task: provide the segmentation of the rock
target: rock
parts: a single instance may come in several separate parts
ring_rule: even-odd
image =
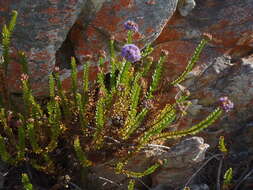
[[[184,129],[193,125],[204,119],[208,114],[212,112],[217,104],[217,101],[220,96],[227,96],[235,102],[235,107],[234,111],[228,113],[223,116],[220,121],[214,124],[202,133],[208,143],[213,147],[217,144],[217,138],[223,133],[230,134],[231,131],[237,130],[241,123],[249,120],[252,115],[252,55],[253,39],[252,34],[253,12],[252,14],[253,0],[243,0],[239,2],[235,0],[226,0],[222,1],[216,0],[210,0],[204,1],[196,0],[196,6],[191,13],[185,17],[175,14],[168,23],[159,37],[153,44],[156,48],[153,54],[154,58],[159,58],[159,53],[161,49],[169,50],[170,54],[168,60],[165,64],[164,79],[169,83],[183,72],[188,61],[193,53],[195,48],[201,39],[201,34],[205,32],[212,34],[214,40],[208,44],[202,53],[199,60],[194,69],[188,76],[188,80],[183,83],[184,86],[190,87],[192,104],[189,108],[189,116],[181,122],[180,129]],[[167,95],[166,97],[172,98]]]
[[[196,5],[196,4],[195,0],[179,0],[178,3],[178,10],[181,16],[186,16],[193,10]]]
[[[190,190],[209,190],[209,187],[205,184],[194,184],[189,186],[190,188]],[[167,185],[159,185],[156,187],[151,189],[154,190],[175,190],[175,188],[170,187]],[[183,190],[185,189],[181,189],[179,190]]]
[[[190,188],[190,190],[209,190],[209,189],[208,185],[204,184],[194,184],[189,186]],[[180,190],[185,190],[183,189],[182,189]]]
[[[185,168],[200,162],[204,160],[205,156],[205,152],[209,146],[208,144],[205,144],[203,139],[199,137],[191,137],[180,142],[174,146],[167,152],[160,156],[159,155],[159,159],[164,160],[167,164],[164,165],[164,168],[168,169],[177,168]]]
[[[207,142],[213,147],[217,144],[217,137],[223,133],[230,134],[234,131],[238,130],[243,122],[247,121],[252,118],[252,114],[253,90],[252,86],[253,82],[253,56],[249,56],[237,61],[233,61],[230,57],[226,56],[217,57],[209,66],[208,65],[201,75],[198,75],[197,80],[190,80],[185,83],[189,85],[189,89],[191,93],[191,98],[194,100],[198,99],[198,102],[193,105],[195,109],[199,108],[198,112],[202,114],[196,114],[194,115],[190,114],[183,124],[187,126],[191,126],[197,123],[205,118],[208,114],[212,112],[217,105],[217,101],[220,97],[224,96],[228,96],[234,103],[234,109],[227,113],[223,114],[220,120],[216,122],[209,128],[202,133],[208,140]]]
[[[0,173],[1,171],[0,176],[0,187],[1,189],[4,188],[4,184],[6,180],[6,177],[8,173],[8,168],[9,166],[1,160],[0,163]]]
[[[239,124],[233,132],[226,135],[225,138],[225,142],[228,144],[229,152],[227,159],[225,161],[226,164],[233,168],[233,170],[234,176],[233,181],[240,181],[243,177],[245,180],[239,186],[239,182],[236,184],[237,188],[245,190],[251,190],[253,186],[253,175],[252,177],[253,170],[251,166],[251,168],[244,167],[250,164],[251,163],[253,159],[253,126],[252,117],[249,121],[245,122]],[[209,170],[205,171],[205,173],[213,170],[213,165],[209,165]],[[248,175],[248,177],[244,176]]]
[[[136,22],[139,26],[139,33],[134,34],[134,41],[138,43],[141,46],[143,46],[157,38],[161,32],[163,28],[170,18],[174,12],[177,4],[177,0],[170,1],[166,0],[160,1],[153,4],[148,4],[146,0],[141,0],[137,1],[127,0],[123,2],[122,0],[115,0],[113,1],[106,1],[103,5],[100,11],[96,14],[96,18],[88,25],[86,31],[78,30],[78,28],[84,28],[88,24],[83,20],[78,20],[76,27],[72,30],[70,39],[74,45],[75,54],[82,63],[83,59],[83,56],[87,54],[96,54],[101,49],[107,49],[110,37],[114,36],[116,41],[121,44],[124,42],[127,36],[127,32],[124,29],[123,24],[128,20],[132,20]]]
[[[169,148],[162,150],[157,146],[151,146],[146,148],[141,152],[134,156],[127,164],[126,169],[130,171],[141,172],[145,171],[149,167],[153,164],[159,162],[164,162],[163,167],[159,169],[155,173],[145,177],[141,178],[142,182],[148,186],[157,186],[159,183],[161,188],[169,186],[174,188],[179,186],[185,183],[186,181],[194,172],[196,165],[200,163],[204,160],[205,156],[205,152],[209,145],[204,143],[203,139],[199,137],[192,137],[186,139],[179,143],[175,145],[169,150]],[[128,184],[128,177],[124,175],[119,174],[115,174],[114,170],[110,167],[105,164],[99,164],[91,168],[90,181],[95,182],[96,188],[101,189],[113,189],[117,190],[126,188]],[[137,181],[136,188],[143,189],[143,184]]]
[[[163,167],[155,173],[151,175],[152,179],[152,185],[155,186],[159,184],[169,185],[169,186],[174,188],[179,187],[183,184],[185,184],[189,177],[194,173],[195,169],[205,158],[205,153],[209,145],[204,143],[204,140],[200,137],[192,137],[187,139],[183,140],[174,146],[167,152],[161,155],[154,157],[155,161],[157,159],[163,163]]]
[[[78,63],[83,63],[84,56],[88,54],[97,54],[100,49],[107,49],[109,37],[114,36],[119,45],[124,41],[126,34],[122,26],[126,20],[135,20],[140,26],[140,31],[134,37],[135,41],[141,47],[145,46],[146,44],[155,40],[159,35],[165,25],[176,9],[177,4],[177,0],[170,1],[166,0],[161,1],[151,4],[145,0],[135,1],[129,0],[125,1],[119,0],[109,1],[101,0],[99,1],[95,0],[91,1],[85,0],[72,0],[71,2],[64,0],[48,0],[44,1],[36,0],[31,4],[28,0],[21,1],[11,0],[0,2],[1,11],[0,12],[0,27],[9,20],[11,10],[16,10],[19,12],[18,23],[13,36],[13,61],[10,65],[9,71],[10,73],[8,80],[12,87],[10,90],[15,93],[20,92],[20,66],[17,62],[17,49],[25,51],[28,57],[31,82],[35,95],[40,95],[47,94],[48,78],[49,74],[53,71],[55,65],[59,66],[63,69],[69,69],[69,62],[71,55],[77,58]],[[61,71],[63,81],[69,74],[69,70]]]
[[[202,72],[203,70],[202,66],[208,65],[214,59],[225,54],[229,55],[234,59],[249,55],[252,51],[253,40],[252,35],[252,31],[253,15],[252,11],[253,5],[253,0],[243,0],[239,2],[236,0],[225,0],[221,1],[217,0],[205,0],[207,1],[196,0],[196,6],[185,18],[176,13],[167,24],[162,32],[154,43],[155,47],[157,48],[154,53],[154,57],[159,57],[159,53],[162,48],[169,51],[171,56],[170,56],[166,65],[167,69],[166,74],[171,81],[183,71],[190,57],[193,53],[195,48],[200,41],[202,33],[206,32],[212,34],[215,40],[206,47],[203,52],[198,63],[195,68],[195,72]]]
[[[126,175],[120,174],[115,174],[115,170],[111,167],[103,163],[102,164],[98,164],[98,165],[91,168],[91,170],[90,181],[95,184],[94,185],[97,189],[110,190],[116,190],[127,189],[129,179]],[[152,158],[156,156],[157,156],[157,151],[148,150],[139,153],[132,158],[132,159],[128,161],[126,168],[128,171],[141,172],[145,171],[145,170],[153,164],[152,162]],[[148,186],[151,186],[151,180],[149,176],[144,176],[146,177],[141,178],[142,182]],[[135,187],[139,189],[143,189],[143,184],[138,181],[136,181]],[[111,162],[110,165],[116,164],[115,162]]]
[[[183,71],[197,44],[200,40],[203,32],[211,33],[214,39],[206,48],[202,54],[198,63],[185,82],[184,85],[190,88],[192,105],[189,109],[189,117],[181,123],[182,128],[189,127],[205,118],[215,108],[217,100],[220,96],[228,96],[235,104],[235,109],[225,115],[209,129],[205,130],[202,134],[206,138],[208,143],[214,147],[217,142],[217,137],[223,133],[235,136],[241,131],[242,123],[252,119],[253,85],[253,58],[252,54],[253,42],[252,24],[253,20],[253,0],[208,0],[204,1],[196,0],[196,6],[189,0],[188,8],[182,9],[179,5],[178,13],[171,17],[176,9],[177,1],[162,0],[158,1],[130,0],[93,0],[73,0],[69,1],[63,0],[34,0],[32,4],[27,0],[20,1],[14,0],[0,1],[0,27],[9,20],[11,10],[15,9],[19,12],[18,23],[14,33],[12,46],[13,60],[8,71],[12,74],[8,79],[12,92],[20,92],[19,84],[20,72],[20,67],[17,63],[16,49],[25,51],[28,57],[33,89],[36,95],[46,95],[48,85],[48,76],[53,70],[56,65],[61,67],[61,78],[66,89],[70,87],[69,57],[73,56],[77,58],[78,64],[83,63],[85,55],[97,53],[101,49],[108,50],[108,42],[111,36],[115,36],[117,48],[121,47],[124,42],[126,35],[122,25],[128,19],[136,21],[139,25],[140,31],[134,35],[134,42],[142,48],[148,43],[154,41],[155,50],[153,56],[158,59],[161,49],[169,50],[171,55],[165,65],[164,81],[171,81]],[[141,155],[128,167],[143,170],[151,159],[168,159],[168,165],[152,176],[154,184],[165,183],[170,183],[175,186],[182,184],[184,180],[194,172],[194,166],[203,160],[207,145],[201,140],[197,140],[193,138],[177,145],[164,155],[148,156]],[[247,146],[251,148],[251,130],[248,126],[247,131],[240,134],[240,139],[245,139]],[[94,79],[97,71],[96,63],[91,68],[90,79]],[[234,155],[239,155],[236,146],[233,150]],[[82,68],[79,64],[79,76],[81,77]],[[164,94],[164,99],[171,98],[169,94]],[[102,170],[106,178],[106,170]],[[195,6],[194,11],[188,11]],[[249,149],[248,155],[253,151]]]
[[[90,54],[95,55],[102,49],[109,53],[108,44],[112,35],[115,39],[116,49],[119,50],[126,40],[127,34],[123,26],[124,22],[128,20],[134,20],[139,26],[139,32],[134,34],[133,39],[135,44],[136,44],[141,48],[155,40],[161,33],[164,27],[175,11],[177,6],[177,0],[164,0],[158,1],[154,4],[148,3],[150,1],[144,0],[135,1],[131,0],[114,0],[112,1],[106,1],[96,15],[94,20],[88,24],[85,20],[79,18],[70,32],[69,40],[73,46],[74,54],[78,59],[80,63],[84,63],[85,55]],[[70,80],[70,70],[65,70],[62,78],[65,88],[69,88]],[[96,57],[94,61],[96,64]],[[82,70],[80,66],[80,72]]]
[[[89,5],[91,12],[100,5],[103,1],[94,1],[96,6],[91,6],[93,5],[92,1],[80,0],[73,0],[69,1],[65,0],[47,0],[43,1],[39,0],[34,0],[32,3],[27,0],[20,1],[12,0],[0,1],[0,26],[2,29],[3,23],[9,21],[11,10],[17,10],[19,14],[13,38],[12,49],[15,60],[10,64],[9,71],[10,75],[9,76],[8,81],[13,88],[9,89],[13,92],[20,92],[19,84],[20,78],[20,66],[17,62],[16,51],[21,50],[25,52],[28,57],[29,64],[29,68],[31,75],[32,88],[36,94],[43,94],[47,93],[48,80],[48,76],[53,70],[55,66],[55,57],[56,51],[60,48],[66,37],[69,31],[79,16],[85,14],[89,16],[86,12],[82,14],[82,10]]]
[[[36,94],[45,94],[47,89],[47,84],[48,74],[52,72],[55,65],[55,58],[58,51],[57,64],[63,68],[69,68],[69,57],[74,56],[78,58],[78,62],[82,63],[84,56],[88,53],[95,54],[98,50],[107,48],[109,37],[113,35],[120,46],[123,42],[126,36],[122,28],[123,22],[129,19],[134,20],[140,25],[140,32],[134,38],[136,43],[141,47],[154,40],[159,36],[154,45],[158,48],[153,54],[157,56],[161,49],[166,49],[170,51],[173,56],[168,64],[166,64],[167,70],[166,72],[171,80],[180,72],[185,68],[186,62],[192,53],[203,32],[210,32],[216,40],[205,50],[195,71],[201,72],[202,68],[201,65],[206,65],[216,57],[226,53],[236,58],[249,54],[252,48],[252,12],[253,0],[243,1],[231,3],[230,0],[218,1],[220,0],[196,1],[196,8],[185,17],[180,16],[177,14],[170,19],[176,9],[177,1],[152,1],[148,2],[143,0],[137,1],[128,0],[124,2],[120,0],[112,1],[97,1],[75,0],[68,2],[64,0],[49,0],[41,2],[37,0],[30,4],[27,0],[20,2],[13,0],[9,0],[1,3],[0,22],[0,26],[9,19],[9,16],[12,9],[16,9],[19,11],[18,24],[15,31],[13,46],[25,51],[29,58],[29,67],[31,71],[32,86]],[[14,62],[10,66],[10,74],[9,83],[11,84],[13,92],[20,92],[19,86],[20,70],[19,65]],[[181,9],[180,3],[186,2],[187,6],[182,7],[187,9],[194,6],[194,0],[179,1],[178,9],[181,14],[185,15]],[[69,70],[63,70],[61,78],[65,81],[65,88],[69,87]],[[167,21],[169,21],[162,33],[161,32]],[[70,48],[62,50],[65,46]]]
[[[150,189],[153,190],[173,190],[175,189],[167,185],[161,184],[159,185],[158,185],[154,188]]]

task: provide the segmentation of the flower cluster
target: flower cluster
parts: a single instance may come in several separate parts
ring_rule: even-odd
[[[23,73],[22,75],[21,73],[21,81],[26,81],[30,78],[29,77],[28,75]]]
[[[228,97],[224,96],[226,97],[222,97],[219,99],[220,105],[220,107],[226,112],[227,112],[234,108],[234,104],[230,99],[229,101]]]
[[[121,56],[125,58],[128,61],[133,63],[139,61],[141,58],[141,54],[140,50],[136,45],[132,44],[127,44],[125,45],[124,45],[121,52]]]
[[[125,29],[130,31],[137,32],[138,32],[138,25],[133,21],[128,20],[128,22],[127,20],[124,24]]]
[[[128,61],[134,63],[140,60],[141,58],[141,53],[139,48],[135,45],[130,43],[131,44],[128,44],[124,45],[121,52],[121,56],[127,60]],[[124,24],[125,29],[132,32],[138,32],[138,24],[133,21],[127,20]]]

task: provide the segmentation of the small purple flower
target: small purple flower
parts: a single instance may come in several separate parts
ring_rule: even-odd
[[[125,29],[131,31],[138,32],[138,24],[133,21],[128,20],[128,22],[127,20],[124,24]]]
[[[227,112],[234,108],[234,104],[230,99],[229,101],[228,97],[224,96],[226,97],[223,97],[219,98],[220,106],[225,112]]]
[[[136,45],[132,44],[127,44],[125,45],[124,45],[121,52],[121,56],[125,58],[128,61],[133,63],[139,61],[141,58],[141,54],[140,50]]]

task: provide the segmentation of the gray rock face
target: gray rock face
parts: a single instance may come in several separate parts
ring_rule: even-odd
[[[157,1],[153,4],[148,2],[152,1],[141,0],[135,1],[128,0],[128,1],[115,0],[113,1],[105,1],[100,11],[96,15],[96,17],[87,27],[87,23],[85,19],[78,19],[78,23],[75,28],[74,28],[70,38],[74,48],[75,54],[79,61],[83,62],[85,54],[97,54],[98,51],[102,49],[106,50],[108,53],[108,44],[111,36],[113,36],[117,42],[118,48],[124,43],[127,36],[127,32],[124,29],[123,25],[127,20],[131,20],[135,22],[139,25],[139,32],[134,35],[134,43],[138,44],[141,47],[145,46],[146,44],[154,41],[158,37],[165,25],[171,17],[175,11],[177,6],[177,0],[163,0]],[[78,28],[85,28],[85,31],[78,30]],[[80,36],[77,40],[76,36]],[[94,48],[94,43],[96,45]]]
[[[54,69],[56,62],[56,52],[61,49],[64,44],[67,48],[63,52],[59,53],[60,57],[57,64],[60,66],[66,64],[71,56],[77,57],[79,62],[83,62],[83,57],[88,53],[97,54],[100,49],[106,49],[108,45],[108,41],[111,35],[114,35],[119,42],[124,39],[123,33],[125,33],[122,25],[127,20],[135,20],[140,26],[140,31],[135,40],[140,46],[144,46],[148,43],[154,41],[158,36],[167,22],[175,11],[177,6],[177,0],[160,0],[153,4],[145,0],[131,1],[125,1],[117,0],[111,1],[99,0],[44,0],[46,1],[36,0],[32,1],[26,0],[21,1],[13,0],[0,1],[0,7],[3,7],[0,11],[0,28],[4,23],[8,21],[11,10],[19,11],[18,22],[13,38],[13,56],[16,57],[16,49],[24,51],[28,56],[31,84],[35,94],[42,95],[47,93],[47,86],[48,76]],[[19,85],[20,69],[16,59],[10,65],[10,75],[8,81],[12,86],[11,92],[20,92]],[[63,75],[67,74],[63,72]]]
[[[170,148],[165,146],[153,145],[148,146],[146,149],[139,153],[129,161],[126,167],[129,171],[142,172],[144,171],[154,163],[163,162],[163,167],[159,168],[155,173],[145,177],[141,179],[146,185],[150,186],[152,185],[155,189],[153,190],[158,190],[181,187],[195,171],[195,167],[205,159],[205,153],[209,145],[204,143],[203,138],[199,137],[192,137],[186,139]],[[127,176],[120,174],[116,175],[114,171],[109,167],[104,164],[100,164],[91,168],[92,174],[90,177],[92,181],[96,181],[95,185],[96,185],[98,189],[102,188],[106,190],[118,190],[126,188],[128,184]],[[142,189],[142,184],[139,184],[135,187]],[[112,181],[105,181],[105,179],[109,179]]]
[[[220,96],[228,96],[234,103],[234,109],[230,112],[224,115],[223,119],[216,126],[224,126],[221,128],[229,132],[235,130],[237,125],[238,127],[242,121],[246,121],[252,117],[252,107],[246,105],[250,105],[253,100],[253,90],[252,86],[253,82],[253,57],[249,56],[239,60],[233,60],[228,56],[223,56],[217,58],[211,63],[207,67],[203,73],[199,77],[198,75],[198,80],[190,80],[188,84],[186,84],[190,86],[190,90],[192,94],[192,98],[200,100],[193,106],[199,107],[202,112],[207,112],[211,110],[211,105],[215,106],[215,105]],[[198,113],[197,118],[201,117]],[[225,119],[229,117],[229,120]],[[234,128],[230,126],[232,126],[236,127]]]
[[[182,16],[186,16],[195,8],[196,4],[195,0],[179,0],[178,3],[178,10],[181,15]]]
[[[154,158],[160,160],[164,163],[162,169],[152,175],[153,185],[163,184],[174,188],[179,187],[183,184],[185,184],[189,177],[194,173],[194,169],[196,165],[202,162],[205,158],[205,153],[209,145],[204,143],[203,138],[199,137],[192,137],[182,141],[174,146],[167,152],[161,155]]]
[[[19,14],[16,27],[14,32],[12,45],[14,53],[14,55],[16,50],[21,50],[25,52],[28,57],[29,63],[29,68],[31,75],[32,86],[36,93],[44,93],[47,85],[48,75],[53,71],[55,64],[55,56],[56,52],[60,47],[65,39],[69,31],[85,7],[90,6],[90,12],[94,12],[104,1],[96,2],[94,5],[92,1],[82,0],[74,0],[70,1],[66,0],[35,0],[31,1],[27,0],[20,1],[12,0],[0,1],[0,7],[3,7],[0,11],[0,25],[1,29],[4,23],[8,21],[11,10],[17,10]],[[9,68],[11,74],[9,80],[12,85],[12,91],[17,93],[19,82],[20,72],[16,63],[12,63]]]
[[[165,166],[164,164],[164,168],[170,169],[175,168],[185,168],[200,162],[204,160],[206,151],[209,146],[208,144],[205,144],[203,138],[199,137],[192,137],[187,139],[186,139],[172,147],[169,151],[159,156],[159,159],[164,160]]]

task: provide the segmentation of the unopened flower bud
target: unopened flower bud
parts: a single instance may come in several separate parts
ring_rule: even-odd
[[[22,122],[23,124],[22,119],[21,121],[20,119],[16,121],[16,123],[17,127],[22,126]]]
[[[156,3],[156,1],[154,0],[150,0],[145,3],[148,5],[155,5]]]
[[[10,121],[13,117],[13,112],[12,111],[8,111],[7,114],[7,120]]]
[[[23,73],[22,75],[21,73],[21,79],[22,81],[26,81],[30,78],[29,77],[28,75]]]
[[[101,58],[105,59],[106,57],[106,52],[104,50],[100,50],[99,55]]]
[[[169,52],[168,51],[163,49],[161,52],[162,56],[168,56]]]
[[[115,40],[115,36],[113,34],[111,37],[110,35],[110,40],[113,41]]]
[[[93,57],[91,54],[88,54],[84,56],[84,60],[87,61],[91,61]]]
[[[152,56],[148,56],[147,59],[148,62],[153,62],[154,58]]]
[[[36,121],[32,118],[29,118],[28,121],[30,123],[34,123]]]
[[[12,111],[8,111],[8,115],[11,116],[13,115],[13,112]]]
[[[100,67],[98,67],[98,72],[101,73],[103,72],[103,69]]]
[[[0,62],[1,64],[4,63],[4,57],[2,56],[0,56]]]
[[[128,22],[127,20],[124,24],[125,29],[129,31],[138,32],[138,24],[133,21],[128,20]]]
[[[224,96],[226,97],[221,97],[219,100],[220,105],[221,109],[222,109],[226,112],[227,112],[234,108],[234,104],[230,99],[229,101],[228,97]]]
[[[185,96],[190,96],[190,91],[189,90],[185,90],[184,92]]]
[[[61,100],[62,99],[58,96],[54,96],[56,97],[54,98],[56,102],[60,102]]]
[[[208,41],[212,41],[213,40],[213,36],[209,33],[204,33],[202,34],[202,38],[203,38]]]
[[[60,69],[57,65],[54,69],[55,72],[59,72],[60,70]]]

